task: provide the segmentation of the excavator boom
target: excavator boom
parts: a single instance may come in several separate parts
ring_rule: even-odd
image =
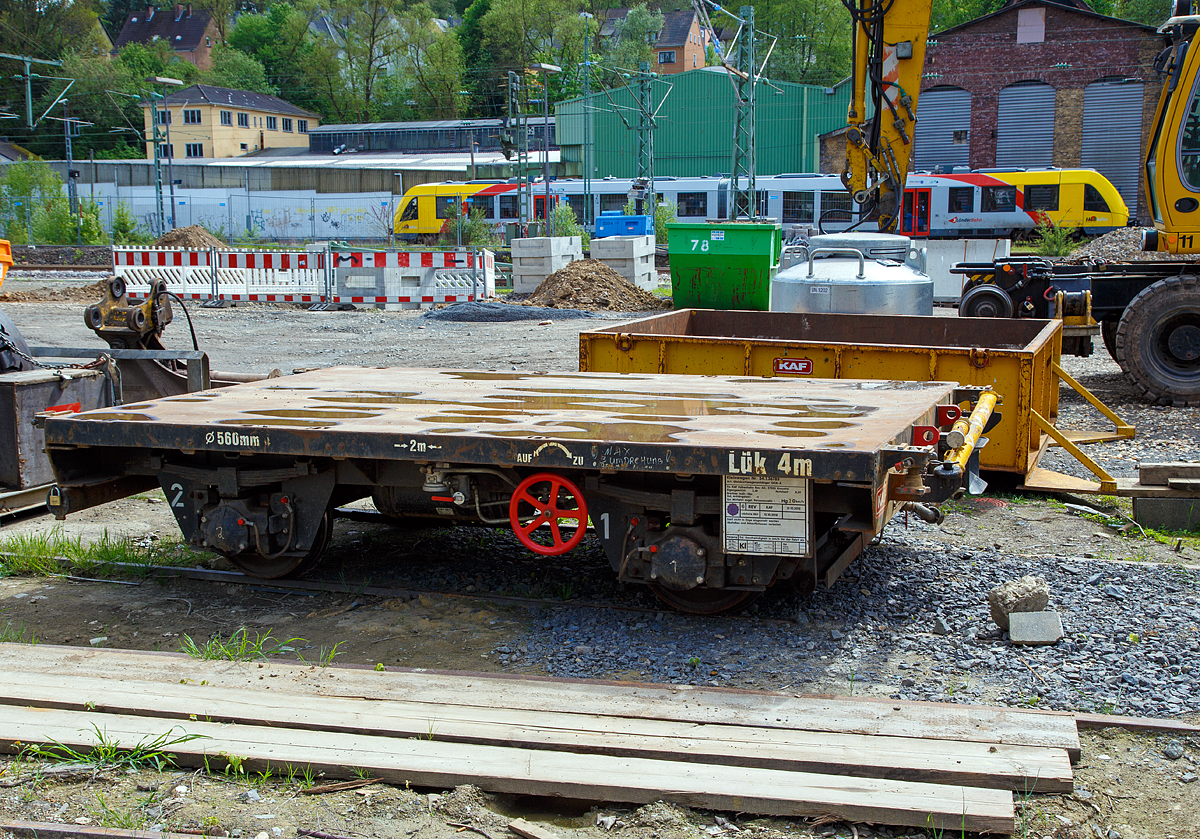
[[[853,61],[851,101],[847,118],[847,159],[842,178],[864,218],[877,213],[880,232],[892,232],[899,216],[899,204],[911,159],[914,129],[931,12],[931,0],[843,0],[853,19]]]

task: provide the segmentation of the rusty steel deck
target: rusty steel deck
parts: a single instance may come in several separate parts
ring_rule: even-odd
[[[705,474],[784,474],[774,454],[804,455],[808,477],[870,482],[878,476],[881,450],[910,444],[912,424],[931,423],[936,405],[950,402],[956,385],[942,382],[811,380],[800,382],[738,377],[454,371],[394,368],[334,368],[45,420],[46,439],[51,448],[83,446],[270,455],[468,463],[600,470]]]

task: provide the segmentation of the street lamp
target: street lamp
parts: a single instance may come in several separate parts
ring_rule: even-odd
[[[562,68],[556,65],[541,62],[532,64],[532,70],[541,71],[543,76],[544,134],[543,138],[544,152],[544,179],[545,195],[543,211],[546,223],[547,235],[550,235],[550,190],[549,167],[549,100],[548,73],[562,73]]]

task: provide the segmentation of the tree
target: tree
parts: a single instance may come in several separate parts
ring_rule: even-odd
[[[322,91],[338,119],[345,122],[371,122],[377,87],[396,61],[404,46],[399,36],[396,20],[403,12],[403,0],[318,0],[312,8],[319,17],[326,33],[318,37],[326,49],[322,56],[323,84]]]
[[[1168,6],[1159,0],[1098,0],[1092,5],[1098,13],[1125,20],[1133,21],[1157,27],[1167,20],[1169,12]]]
[[[331,114],[332,110],[323,91],[324,82],[317,74],[318,70],[329,66],[332,59],[328,48],[316,44],[309,28],[310,16],[287,3],[275,3],[265,13],[240,15],[229,34],[228,45],[254,58],[263,65],[267,82],[281,97],[298,106],[324,115]]]
[[[850,68],[852,23],[849,14],[839,0],[777,0],[756,6],[756,28],[770,32],[779,38],[765,72],[771,78],[800,83],[831,85],[847,76]],[[765,55],[761,48],[758,55]],[[728,50],[731,45],[722,44]]]
[[[98,26],[98,11],[92,0],[5,0],[0,5],[0,52],[57,60],[69,51],[92,53],[103,50],[102,32]]]
[[[449,119],[458,118],[464,98],[460,95],[463,73],[463,61],[462,50],[458,40],[452,33],[442,31],[435,21],[430,7],[424,3],[417,3],[397,20],[398,35],[401,46],[399,54],[405,73],[411,75],[412,96],[422,119]]]
[[[201,83],[221,87],[259,92],[273,95],[277,93],[276,88],[267,80],[265,68],[261,62],[252,56],[218,42],[212,49],[212,68],[201,73],[199,79]]]
[[[578,70],[582,59],[584,23],[578,16],[583,7],[583,0],[491,0],[491,6],[482,19],[481,23],[487,48],[498,59],[495,68],[497,75],[510,69],[524,71],[537,62],[551,63],[564,69],[564,73],[549,75],[550,99],[556,101],[577,88]],[[540,73],[536,80],[530,74],[529,83],[531,87],[540,83]],[[502,79],[497,77],[496,88],[501,89]]]
[[[662,14],[648,9],[644,2],[630,8],[617,30],[617,34],[611,39],[604,57],[605,63],[620,72],[638,71],[640,62],[648,62],[654,67],[654,50],[652,44],[662,27],[664,19]]]
[[[498,69],[499,57],[489,40],[485,38],[486,29],[483,22],[492,5],[490,0],[474,0],[463,13],[463,22],[455,31],[463,56],[465,83],[471,92],[470,109],[475,115],[486,117],[500,116],[504,109],[505,98],[502,92],[502,72]]]

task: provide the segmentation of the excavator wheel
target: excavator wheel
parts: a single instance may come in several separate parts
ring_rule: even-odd
[[[1156,403],[1179,407],[1200,406],[1200,278],[1192,275],[1163,279],[1144,289],[1126,307],[1116,331],[1115,356],[1123,371],[1143,394]]]
[[[1105,348],[1112,359],[1117,362],[1116,336],[1119,320],[1110,320],[1101,321],[1101,334]]]

